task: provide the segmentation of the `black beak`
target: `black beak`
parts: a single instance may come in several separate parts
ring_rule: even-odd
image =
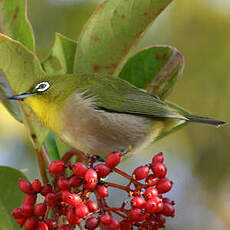
[[[13,95],[7,98],[10,100],[18,100],[22,101],[26,98],[30,96],[31,96],[33,95],[29,93],[26,93],[18,95]]]

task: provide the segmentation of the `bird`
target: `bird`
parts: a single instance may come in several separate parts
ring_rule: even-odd
[[[19,100],[30,106],[35,113],[47,127],[65,143],[74,148],[90,155],[105,156],[110,153],[129,150],[130,153],[135,153],[161,136],[161,135],[182,124],[195,122],[213,125],[218,127],[226,123],[226,122],[203,116],[193,115],[170,103],[162,100],[153,94],[138,88],[121,78],[109,75],[82,73],[80,74],[64,74],[52,76],[47,76],[32,83],[25,92],[10,96],[9,100]]]

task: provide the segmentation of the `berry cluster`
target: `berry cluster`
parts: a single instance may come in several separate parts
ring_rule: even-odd
[[[115,167],[120,163],[122,153],[109,153],[104,163],[97,163],[93,156],[88,164],[80,162],[72,163],[68,161],[54,161],[48,166],[48,170],[52,179],[52,185],[47,183],[43,185],[37,178],[31,183],[22,179],[19,180],[19,187],[22,192],[26,193],[23,203],[20,208],[15,208],[12,213],[18,224],[26,230],[73,230],[77,225],[80,229],[84,229],[81,223],[84,223],[86,229],[93,230],[98,227],[105,230],[131,230],[134,226],[140,230],[157,230],[165,227],[166,217],[173,217],[175,211],[173,206],[174,202],[162,195],[172,189],[172,182],[166,178],[167,168],[163,162],[164,158],[162,152],[155,155],[150,164],[138,167],[134,171],[131,176]],[[120,207],[110,207],[105,198],[109,196],[108,187],[116,188],[124,191],[128,194],[127,199],[122,203]],[[116,173],[128,179],[128,184],[125,186],[105,181],[105,178],[112,172]],[[44,202],[36,204],[38,194],[44,197]]]

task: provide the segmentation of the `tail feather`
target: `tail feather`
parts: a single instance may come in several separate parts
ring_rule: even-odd
[[[212,125],[214,125],[218,127],[222,125],[227,124],[227,122],[218,120],[211,118],[203,116],[192,115],[190,114],[186,114],[185,116],[188,120],[190,122],[202,123]]]

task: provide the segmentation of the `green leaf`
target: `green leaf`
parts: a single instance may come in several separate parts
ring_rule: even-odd
[[[10,88],[8,83],[5,78],[2,74],[1,72],[0,75],[0,100],[2,103],[4,105],[14,118],[20,122],[22,122],[22,118],[20,109],[17,102],[16,101],[8,100],[7,96],[9,96],[13,94],[13,93]]]
[[[130,51],[136,44],[147,28],[156,18],[172,0],[106,0],[101,3],[95,11],[83,29],[79,39],[77,48],[74,68],[74,72],[88,72],[107,73],[117,75],[126,61]]]
[[[29,50],[34,51],[34,45],[34,38],[32,28],[27,16],[26,7],[27,1],[25,0],[0,0],[0,14],[1,28],[1,32],[8,35],[10,37],[14,39],[19,41],[26,46]]]
[[[69,74],[73,73],[73,70],[74,60],[77,44],[76,42],[56,32],[54,44],[47,58],[43,61],[42,65],[44,70],[49,74],[60,74],[69,73]]]
[[[183,56],[175,47],[155,45],[149,48],[144,49],[140,51],[130,58],[125,64],[119,75],[122,78],[128,81],[134,85],[139,88],[146,89],[151,92],[163,99],[169,94],[179,76],[183,73],[184,60]]]
[[[59,157],[58,149],[55,138],[54,134],[51,132],[50,131],[44,143],[45,147],[46,150],[48,155],[51,160],[51,161],[60,160],[60,155]]]
[[[44,79],[45,75],[40,65],[38,58],[30,51],[19,42],[12,39],[0,33],[0,71],[4,76],[13,92],[18,94],[23,93],[27,90],[31,83],[39,79]],[[22,102],[19,102],[19,106],[21,111],[23,115],[23,121],[26,126],[29,136],[33,138],[33,143],[40,147],[44,140],[48,132],[48,131],[41,122],[40,120],[29,107]],[[9,107],[5,107],[8,109],[12,109],[12,103]],[[6,98],[8,95],[5,95]],[[17,107],[14,108],[17,110]]]
[[[25,175],[20,171],[14,168],[9,167],[5,166],[0,166],[0,182],[1,186],[0,193],[0,217],[1,229],[4,230],[17,229],[21,229],[11,215],[12,210],[17,207],[19,207],[22,203],[23,199],[26,195],[20,191],[18,187],[18,179],[20,178],[27,179]]]

